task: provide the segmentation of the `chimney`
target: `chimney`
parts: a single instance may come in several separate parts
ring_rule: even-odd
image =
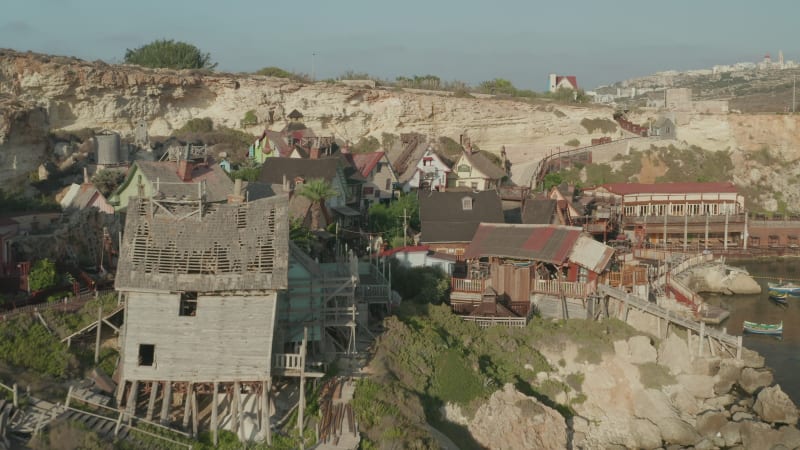
[[[234,185],[233,192],[227,196],[227,201],[229,204],[240,203],[244,202],[244,197],[242,195],[242,179],[234,179]]]
[[[310,149],[309,158],[314,160],[319,159],[319,156],[320,150],[318,146],[312,146]]]
[[[193,162],[189,160],[185,159],[178,160],[178,169],[177,173],[182,182],[188,182],[192,180],[192,173],[194,166]]]
[[[83,184],[90,184],[90,180],[88,174],[88,169],[89,168],[85,167],[83,169]]]

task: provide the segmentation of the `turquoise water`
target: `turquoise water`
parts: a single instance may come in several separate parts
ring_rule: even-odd
[[[745,334],[743,340],[744,346],[758,352],[765,357],[767,366],[773,369],[776,383],[790,396],[795,403],[800,404],[800,364],[800,298],[789,297],[785,306],[769,300],[767,290],[767,283],[782,278],[800,284],[800,258],[772,258],[768,259],[729,261],[729,265],[746,268],[752,274],[762,287],[762,293],[757,295],[745,295],[723,296],[708,294],[701,294],[711,304],[717,305],[730,311],[731,315],[722,325],[731,335],[742,335],[742,326],[744,320],[762,323],[777,323],[783,321],[784,329],[782,338]]]

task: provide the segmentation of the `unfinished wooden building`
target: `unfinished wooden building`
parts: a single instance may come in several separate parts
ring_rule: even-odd
[[[203,201],[202,186],[198,186],[196,195],[173,195],[160,192],[150,197],[135,198],[129,207],[115,287],[125,302],[125,322],[121,337],[120,378],[116,401],[131,415],[151,420],[156,417],[164,424],[182,425],[196,433],[201,419],[214,431],[224,426],[249,439],[269,438],[269,396],[273,362],[273,340],[278,292],[287,288],[288,242],[287,196],[279,196],[246,202],[235,192],[225,204],[208,204]]]

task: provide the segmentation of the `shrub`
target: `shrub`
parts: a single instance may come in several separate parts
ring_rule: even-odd
[[[256,75],[268,76],[272,77],[283,78],[294,78],[294,74],[278,67],[271,66],[269,67],[265,67],[255,72]]]
[[[242,126],[248,126],[255,125],[258,123],[258,119],[255,110],[248,110],[245,114],[242,120]]]
[[[92,177],[91,182],[103,195],[107,197],[116,190],[125,179],[125,172],[123,171],[109,169],[105,169],[98,172]]]
[[[68,355],[66,351],[66,347],[39,322],[27,316],[23,316],[15,320],[8,321],[0,325],[0,359],[12,365],[31,369],[39,373],[55,376],[61,376],[65,373],[68,363]]]
[[[381,145],[380,141],[376,138],[372,136],[363,137],[350,149],[352,153],[370,153],[379,150]]]
[[[135,49],[127,49],[124,58],[125,63],[154,68],[187,69],[213,69],[217,65],[211,62],[210,54],[204,53],[193,45],[179,41],[160,39]]]
[[[599,131],[603,133],[610,134],[616,132],[617,128],[617,123],[609,119],[605,118],[593,118],[595,119],[583,118],[580,123],[587,131],[587,132],[591,133],[595,131]]]
[[[200,133],[209,132],[213,131],[214,125],[212,118],[195,118],[191,119],[182,127],[172,134],[174,135],[180,133]]]
[[[571,139],[566,142],[565,143],[566,146],[577,147],[580,145],[580,141],[578,139],[574,138],[572,139]]]
[[[58,281],[58,276],[55,265],[53,262],[45,258],[36,262],[31,269],[28,278],[30,291],[37,291],[46,289],[55,286]]]

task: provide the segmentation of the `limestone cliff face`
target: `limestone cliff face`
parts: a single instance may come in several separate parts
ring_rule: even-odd
[[[307,84],[271,77],[150,69],[85,61],[73,58],[0,50],[0,101],[17,104],[12,120],[5,107],[0,109],[0,171],[10,171],[14,154],[17,158],[17,173],[31,172],[46,158],[45,149],[24,144],[9,145],[13,136],[30,141],[31,129],[109,128],[128,134],[138,120],[147,120],[150,135],[166,135],[192,118],[209,117],[217,124],[238,128],[246,112],[254,109],[260,122],[247,130],[255,134],[265,127],[271,110],[275,119],[272,128],[282,128],[287,114],[295,108],[303,113],[306,124],[318,131],[355,142],[368,134],[380,138],[382,133],[419,132],[433,137],[446,136],[456,139],[464,132],[482,149],[498,153],[504,145],[512,164],[512,179],[523,181],[540,158],[575,138],[584,146],[603,133],[587,133],[580,120],[612,117],[613,109],[602,106],[566,106],[542,100],[533,103],[489,98],[458,98],[442,92],[362,87],[322,82]],[[800,189],[789,182],[800,175],[800,166],[789,164],[800,157],[800,117],[782,115],[714,114],[678,113],[677,141],[663,141],[663,145],[695,145],[714,151],[731,151],[735,167],[732,177],[738,184],[763,190],[766,185],[772,191],[760,200],[768,210],[777,208],[779,199],[790,204],[800,202]],[[645,123],[659,114],[651,111],[631,116],[635,123]],[[630,142],[633,148],[650,146],[652,140]],[[594,155],[597,161],[608,160],[615,155]],[[773,161],[761,159],[765,147]],[[781,166],[775,178],[771,166]],[[31,111],[26,119],[22,111]]]

